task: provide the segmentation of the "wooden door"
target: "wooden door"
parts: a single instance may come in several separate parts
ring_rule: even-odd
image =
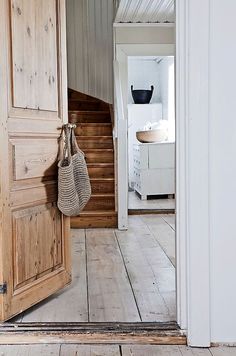
[[[0,197],[0,320],[8,319],[47,297],[69,283],[71,278],[69,228],[69,220],[57,210],[57,168],[58,140],[63,122],[67,121],[67,102],[65,5],[65,0],[0,0],[0,7]]]

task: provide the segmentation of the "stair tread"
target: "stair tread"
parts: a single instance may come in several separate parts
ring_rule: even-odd
[[[89,103],[87,102],[91,102],[95,103],[93,102],[100,104],[100,101],[97,99],[89,99],[91,98],[87,99],[75,98],[70,98],[67,100],[71,101],[75,102],[74,101],[84,102]]]
[[[107,178],[90,178],[90,181],[98,182],[101,181],[113,181],[116,179],[109,177],[105,177]]]
[[[86,136],[82,135],[84,136],[80,135],[82,136],[76,136],[78,137],[83,140],[83,139],[87,141],[88,140],[94,140],[92,139],[96,140],[103,139],[107,140],[111,138],[113,136]]]
[[[112,148],[84,148],[83,151],[90,152],[112,152],[115,150]]]
[[[110,112],[106,110],[93,110],[95,111],[87,110],[68,110],[69,115],[70,113],[81,114],[89,114],[93,115],[100,114],[110,114]]]
[[[114,165],[113,161],[112,163],[108,162],[109,163],[87,163],[87,166],[92,167],[113,167]]]
[[[101,216],[105,216],[110,215],[108,216],[113,216],[117,215],[117,212],[114,210],[96,210],[92,211],[82,211],[79,216],[85,215],[96,216],[94,215],[99,216],[97,215]]]
[[[90,126],[88,127],[97,126],[95,127],[104,126],[109,126],[113,125],[109,122],[110,123],[104,122],[106,123],[97,122],[99,123],[79,123],[75,125],[80,126]]]
[[[113,197],[116,195],[113,193],[92,193],[91,195],[91,199],[93,197]]]

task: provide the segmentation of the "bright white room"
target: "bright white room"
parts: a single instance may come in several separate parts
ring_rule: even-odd
[[[128,137],[129,191],[128,195],[129,201],[129,213],[149,211],[153,213],[162,211],[174,213],[175,205],[175,106],[174,56],[130,56],[128,59]]]

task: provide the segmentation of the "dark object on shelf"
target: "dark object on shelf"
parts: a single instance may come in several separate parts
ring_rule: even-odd
[[[151,100],[154,89],[154,87],[152,84],[151,89],[152,90],[133,90],[133,84],[131,87],[131,91],[133,99],[135,104],[149,104]]]

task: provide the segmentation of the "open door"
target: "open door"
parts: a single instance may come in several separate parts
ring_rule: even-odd
[[[63,122],[67,121],[66,35],[65,12],[65,0],[0,0],[0,7],[0,321],[6,320],[44,299],[69,283],[71,278],[69,224],[69,219],[63,216],[57,209],[57,168],[58,140]]]

